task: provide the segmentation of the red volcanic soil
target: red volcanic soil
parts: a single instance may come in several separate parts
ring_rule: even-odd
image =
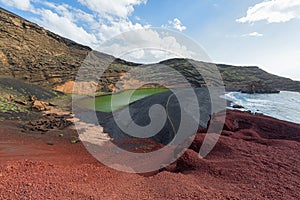
[[[162,171],[151,176],[144,176],[137,174],[130,174],[116,171],[105,166],[92,157],[86,150],[82,143],[71,144],[71,140],[76,136],[76,132],[70,128],[63,130],[54,130],[42,135],[38,132],[32,132],[24,131],[20,126],[19,122],[7,121],[0,122],[0,199],[298,199],[300,195],[300,165],[299,144],[300,125],[281,121],[268,117],[233,111],[228,111],[224,130],[217,144],[211,153],[205,159],[200,159],[197,153],[205,136],[205,133],[198,133],[190,148],[176,163]],[[220,113],[213,118],[212,123],[217,123]],[[64,134],[63,138],[58,136]]]

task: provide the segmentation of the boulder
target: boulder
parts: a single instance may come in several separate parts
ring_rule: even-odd
[[[232,106],[232,108],[237,109],[244,109],[246,107],[239,105],[236,104]]]
[[[50,108],[49,103],[37,100],[36,100],[34,101],[33,102],[31,108],[33,111],[41,112],[42,111],[46,111],[50,110]]]
[[[4,96],[5,99],[9,101],[10,101],[14,100],[14,96],[9,94],[8,94]]]

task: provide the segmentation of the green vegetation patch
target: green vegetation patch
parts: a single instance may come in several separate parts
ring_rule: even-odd
[[[16,103],[12,100],[7,99],[6,95],[5,95],[2,93],[0,93],[0,120],[9,119],[16,119],[18,120],[23,118],[27,116],[29,112],[29,106],[19,105],[21,104]]]

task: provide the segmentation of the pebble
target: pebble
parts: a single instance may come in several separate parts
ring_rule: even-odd
[[[47,145],[54,145],[54,143],[50,141],[46,142]]]

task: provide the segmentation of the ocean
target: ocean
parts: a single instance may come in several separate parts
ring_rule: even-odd
[[[279,119],[296,123],[300,124],[300,92],[291,92],[283,91],[278,94],[248,94],[237,92],[233,92],[227,93],[222,97],[230,101],[232,101],[231,106],[235,104],[240,105],[244,107],[244,109],[239,109],[237,110],[256,112],[254,113],[259,113]],[[232,107],[228,107],[229,109],[233,109]]]

